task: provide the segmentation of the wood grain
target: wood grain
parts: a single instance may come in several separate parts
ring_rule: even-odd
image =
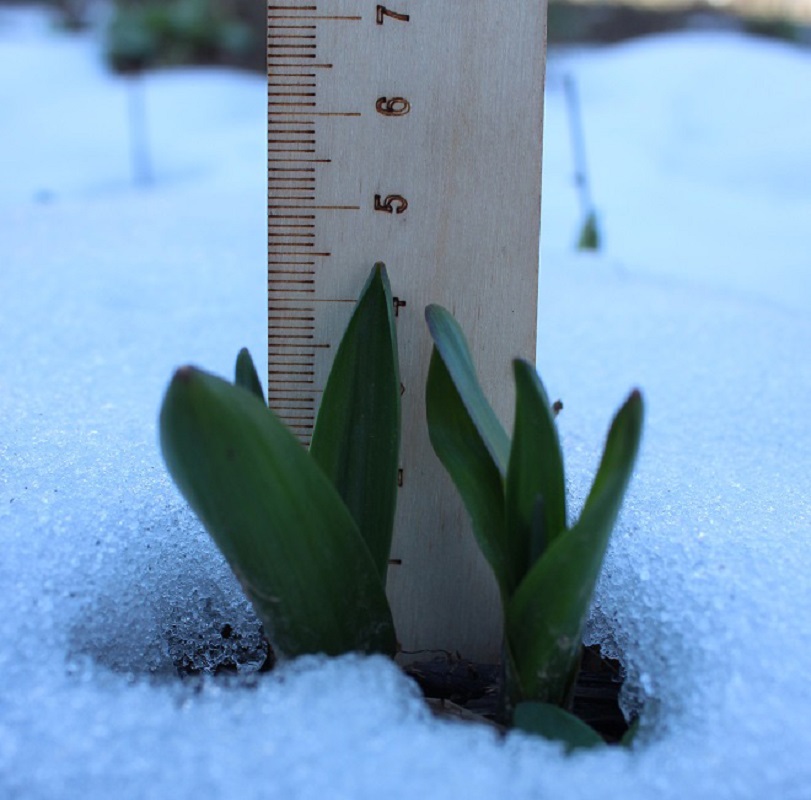
[[[500,647],[500,609],[494,583],[476,547],[461,503],[429,446],[424,409],[424,388],[431,345],[422,313],[429,302],[442,303],[456,316],[469,338],[485,391],[505,425],[511,426],[513,395],[510,361],[517,355],[533,360],[535,349],[546,0],[392,0],[385,14],[367,0],[316,0],[268,4],[268,221],[269,401],[307,443],[334,349],[373,262],[385,261],[397,299],[403,392],[403,471],[388,588],[400,642],[405,650],[446,649],[478,661],[497,661]]]

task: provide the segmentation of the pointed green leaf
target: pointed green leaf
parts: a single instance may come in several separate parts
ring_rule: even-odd
[[[627,748],[632,748],[640,729],[640,717],[636,717],[631,723],[620,740],[620,745]]]
[[[160,436],[163,455],[172,477],[225,556],[254,606],[273,645],[288,656],[317,652],[336,654],[354,650],[393,653],[395,649],[393,625],[382,582],[356,526],[333,486],[291,433],[250,391],[188,366],[178,371],[170,384],[160,413]]]
[[[591,524],[608,524],[612,528],[620,509],[626,488],[632,473],[641,438],[644,413],[644,406],[641,394],[638,390],[634,390],[614,418],[607,439],[599,468],[580,517],[579,524],[585,521]]]
[[[392,297],[385,266],[378,262],[374,267],[361,295],[335,357],[322,399],[309,452],[336,488],[353,517],[371,553],[380,575],[385,580],[390,550],[396,501],[400,432],[400,383]]]
[[[529,564],[533,565],[544,552],[550,544],[547,525],[545,519],[543,496],[537,495],[533,506],[530,530],[529,549]]]
[[[248,349],[243,347],[238,354],[235,367],[235,383],[253,393],[265,404],[265,399],[260,380],[257,373],[254,363]]]
[[[520,581],[543,550],[533,555],[529,554],[533,537],[533,519],[538,497],[542,499],[541,519],[536,521],[534,543],[544,542],[543,548],[551,544],[566,527],[566,505],[563,460],[553,413],[546,392],[534,367],[526,361],[516,360],[513,364],[516,386],[516,408],[513,437],[506,483],[506,529],[510,550],[517,562]]]
[[[505,546],[504,531],[504,493],[502,476],[474,423],[441,356],[434,347],[430,363],[426,389],[426,407],[430,441],[436,454],[451,477],[471,518],[474,535],[484,556],[493,570],[503,598],[507,598],[517,584]]]
[[[487,449],[500,474],[505,475],[509,454],[510,442],[499,420],[484,395],[479,383],[471,354],[461,327],[447,310],[437,305],[430,305],[425,309],[426,320],[436,348],[452,380],[481,441]]]
[[[565,698],[572,674],[572,666],[578,656],[583,629],[610,535],[632,472],[641,435],[643,412],[642,396],[635,390],[616,416],[609,432],[601,463],[580,518],[575,526],[558,537],[526,576],[510,601],[506,614],[506,630],[517,673],[513,680],[519,685],[522,697],[557,703]]]
[[[600,249],[601,239],[596,213],[592,209],[587,215],[583,223],[578,239],[577,246],[579,250],[591,250],[596,251]]]
[[[541,736],[550,740],[562,742],[565,746],[567,754],[577,749],[586,749],[604,745],[604,740],[595,730],[578,718],[557,706],[545,703],[531,701],[519,703],[515,709],[513,721],[515,728],[524,732]]]

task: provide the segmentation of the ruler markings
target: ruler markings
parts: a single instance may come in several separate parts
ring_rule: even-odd
[[[320,13],[318,4],[287,3],[268,6],[268,355],[268,403],[307,447],[314,427],[317,400],[322,390],[318,388],[316,355],[329,352],[331,345],[318,338],[315,309],[326,301],[344,307],[355,303],[355,299],[317,297],[316,288],[320,264],[332,256],[328,248],[318,247],[320,215],[334,211],[360,211],[360,204],[317,202],[321,172],[333,162],[331,158],[318,157],[318,119],[354,120],[362,116],[360,110],[319,110],[319,76],[334,68],[331,59],[318,59],[318,26],[344,22],[361,22],[362,15]]]
[[[277,384],[272,387],[272,392],[274,395],[274,401],[282,404],[289,409],[296,412],[300,419],[310,415],[314,414],[316,401],[320,391],[314,386],[305,388],[297,387],[285,390],[281,385]]]
[[[422,326],[408,312],[426,300],[453,304],[461,322],[482,318],[473,330],[472,347],[484,341],[496,342],[482,366],[483,382],[494,388],[505,382],[492,365],[519,352],[528,354],[527,321],[534,321],[529,299],[532,295],[532,237],[537,247],[537,222],[528,210],[537,206],[536,176],[542,78],[537,61],[541,52],[543,0],[530,0],[505,15],[498,0],[480,0],[475,13],[464,12],[465,0],[402,0],[397,12],[359,0],[326,3],[315,0],[276,0],[268,8],[268,402],[306,446],[310,441],[331,351],[356,300],[355,266],[371,259],[389,262],[391,279],[409,302],[398,322],[409,398],[417,381],[416,344],[426,337]],[[455,597],[424,583],[421,573],[445,573],[447,564],[459,562],[464,575],[480,573],[468,556],[438,542],[436,567],[415,562],[417,546],[395,535],[395,551],[402,565],[390,585],[398,631],[413,649],[442,646],[450,641],[468,657],[489,660],[470,649],[469,641],[437,640],[433,618],[457,613]],[[432,529],[456,530],[461,514],[451,502],[437,513],[429,502],[414,504],[414,497],[425,497],[426,477],[415,477],[414,463],[426,463],[424,437],[406,403],[402,465],[410,475],[400,500],[420,548]],[[493,631],[486,609],[496,605],[473,578],[459,591],[480,598],[462,616],[475,618],[475,627]],[[411,620],[399,625],[396,602],[407,579],[415,617],[430,619],[427,638],[416,640]],[[494,242],[515,244],[516,278],[507,281],[491,270]],[[487,308],[511,308],[519,324],[502,336]],[[459,147],[451,148],[452,133],[468,112],[477,120]],[[448,269],[437,275],[420,265],[434,263],[440,244]],[[464,108],[460,105],[460,84],[477,87]],[[513,121],[514,105],[525,100],[529,114]],[[401,169],[408,182],[377,185],[379,179],[396,177]],[[399,117],[412,114],[406,127],[377,117]],[[506,394],[495,390],[498,414],[502,416]],[[460,74],[454,53],[466,53],[464,74]],[[436,230],[440,216],[447,226],[440,243]],[[361,212],[347,217],[330,216],[341,211]],[[430,613],[447,605],[447,615]],[[508,197],[520,202],[511,209]],[[365,125],[353,127],[363,115]]]
[[[276,255],[301,256],[306,255],[312,257],[330,257],[331,254],[326,252],[311,252],[283,251],[278,251],[269,255]],[[294,248],[308,245],[298,245],[291,243],[279,243],[274,245],[274,247],[289,247]],[[314,245],[310,244],[311,248]]]
[[[268,342],[268,347],[281,347],[295,349],[300,349],[306,346],[302,342]],[[319,350],[330,350],[331,345],[324,343],[314,343],[310,342],[307,346]]]
[[[273,68],[277,70],[280,69],[332,69],[334,64],[328,63],[314,63],[300,64],[292,63],[290,64],[272,64]],[[290,73],[282,73],[282,76],[301,77],[310,77],[306,74]],[[275,58],[282,58],[280,56]]]
[[[348,21],[357,22],[362,21],[362,16],[348,15],[272,15],[271,18],[277,20],[307,20],[338,21]]]
[[[292,209],[313,210],[344,210],[359,211],[361,206],[339,205],[308,205],[296,206],[278,205],[274,203],[270,208],[276,208],[288,210]]]
[[[360,112],[303,112],[281,111],[270,111],[269,114],[273,116],[308,116],[331,117],[360,117],[362,116]]]

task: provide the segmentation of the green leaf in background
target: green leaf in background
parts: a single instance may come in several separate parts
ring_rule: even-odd
[[[474,535],[484,556],[492,568],[505,603],[518,581],[507,551],[504,530],[504,492],[502,475],[478,431],[439,352],[434,348],[430,362],[426,388],[426,407],[429,436],[433,449],[452,479],[471,518]]]
[[[424,313],[434,344],[426,389],[426,408],[430,439],[434,450],[455,484],[471,517],[473,530],[483,554],[493,570],[503,597],[507,598],[517,585],[517,565],[513,563],[506,541],[504,523],[504,480],[509,452],[509,439],[480,387],[471,354],[460,326],[447,310],[437,305],[429,305]]]
[[[322,399],[310,446],[310,454],[334,485],[354,519],[384,582],[389,558],[396,502],[400,431],[400,383],[392,296],[385,266],[379,262],[374,267],[361,295],[335,357]]]
[[[259,377],[248,349],[243,347],[238,354],[235,367],[235,383],[256,395],[265,404],[265,398]]]
[[[353,520],[334,487],[289,430],[250,392],[190,366],[178,370],[169,386],[160,414],[160,438],[164,459],[175,482],[224,555],[258,613],[273,646],[286,656],[320,652],[332,655],[353,651],[394,653],[396,645],[392,618],[379,574]]]
[[[531,522],[529,544],[529,564],[533,565],[546,550],[549,545],[548,527],[545,520],[545,515],[543,498],[540,494],[537,495],[533,504]]]
[[[577,246],[578,250],[598,251],[601,245],[599,228],[596,213],[592,210],[587,215],[584,221],[578,239]]]
[[[573,528],[558,536],[520,584],[506,609],[506,632],[517,673],[512,679],[520,688],[520,696],[562,705],[570,687],[573,667],[579,654],[582,632],[611,532],[633,469],[641,436],[643,409],[642,396],[635,390],[615,417],[609,432],[600,466],[580,518]]]
[[[426,320],[436,348],[450,376],[469,417],[502,477],[506,472],[510,443],[507,435],[480,387],[472,357],[462,329],[450,313],[440,305],[429,305],[425,312]]]
[[[537,558],[566,528],[566,505],[563,460],[552,410],[547,395],[534,367],[526,361],[515,360],[513,364],[516,387],[516,408],[513,437],[506,483],[506,530],[510,549],[521,568],[517,578],[521,580]]]
[[[594,729],[573,715],[557,706],[545,703],[528,701],[520,703],[516,706],[513,719],[514,727],[527,733],[538,735],[550,740],[562,742],[565,746],[567,754],[577,749],[586,749],[605,745],[604,740]]]

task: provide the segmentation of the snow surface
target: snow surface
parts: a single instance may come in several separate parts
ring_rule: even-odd
[[[237,349],[245,343],[262,359],[264,325],[265,82],[261,77],[211,69],[171,70],[145,79],[157,182],[150,189],[132,186],[126,129],[127,83],[104,73],[93,36],[55,32],[39,10],[0,9],[0,548],[0,798],[595,798],[811,798],[809,467],[811,187],[811,57],[806,50],[733,35],[682,34],[611,47],[550,54],[547,98],[539,365],[549,390],[566,405],[559,418],[574,504],[584,497],[611,415],[632,385],[643,388],[648,408],[643,453],[599,585],[589,636],[620,657],[628,671],[626,706],[642,706],[642,731],[631,753],[615,748],[565,757],[553,743],[432,719],[408,680],[383,658],[301,659],[250,685],[213,679],[180,683],[172,662],[210,657],[195,651],[229,623],[235,632],[221,647],[257,648],[257,624],[223,562],[165,475],[156,442],[156,410],[174,366],[191,361],[228,375]],[[598,257],[572,253],[579,220],[560,77],[567,71],[579,80],[593,187],[608,248]]]

